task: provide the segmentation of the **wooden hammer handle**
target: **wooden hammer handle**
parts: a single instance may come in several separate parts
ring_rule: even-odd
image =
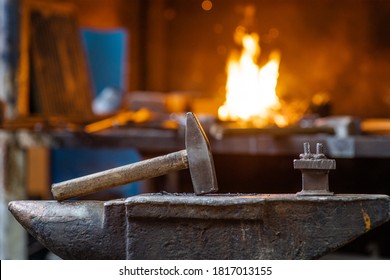
[[[182,150],[180,151],[157,157],[127,165],[111,169],[58,183],[52,184],[52,193],[55,199],[59,201],[74,197],[81,196],[113,187],[163,175],[173,171],[176,171],[188,168],[187,150]]]

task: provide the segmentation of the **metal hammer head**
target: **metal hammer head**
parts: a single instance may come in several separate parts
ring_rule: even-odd
[[[197,118],[192,112],[187,113],[185,141],[190,172],[195,194],[200,195],[218,191],[218,187],[217,182],[212,155],[210,149],[210,145],[205,133],[202,128]]]

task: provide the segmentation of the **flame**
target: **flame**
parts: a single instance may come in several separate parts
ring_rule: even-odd
[[[240,57],[236,55],[231,55],[228,61],[227,68],[228,76],[226,86],[226,99],[224,104],[219,108],[218,113],[219,118],[224,121],[238,121],[249,122],[258,127],[262,127],[272,123],[281,126],[287,126],[287,121],[282,115],[277,112],[282,107],[276,92],[277,81],[279,74],[280,54],[277,50],[272,52],[267,63],[261,68],[257,63],[260,53],[259,38],[258,34],[254,33],[249,34],[245,32],[243,28],[237,28],[235,37],[242,46],[242,51]]]

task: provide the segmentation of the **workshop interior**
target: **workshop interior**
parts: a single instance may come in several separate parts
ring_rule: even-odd
[[[0,259],[390,259],[390,185],[390,2],[383,0],[263,0],[186,0],[0,0]]]

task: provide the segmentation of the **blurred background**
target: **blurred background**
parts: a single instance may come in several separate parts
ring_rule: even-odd
[[[390,119],[390,2],[385,0],[276,0],[272,1],[236,0],[51,0],[0,0],[0,36],[1,166],[0,259],[46,258],[48,253],[15,222],[8,212],[7,202],[18,199],[51,199],[50,184],[173,151],[183,147],[183,121],[185,112],[192,111],[197,114],[210,139],[221,192],[287,193],[300,191],[301,173],[292,169],[292,162],[302,151],[302,142],[324,142],[326,155],[337,160],[337,169],[330,174],[330,188],[337,193],[381,193],[389,195]],[[191,180],[187,171],[133,184],[84,198],[106,200],[154,191],[192,192]],[[347,258],[390,258],[390,247],[385,241],[390,229],[386,224],[336,252]]]

